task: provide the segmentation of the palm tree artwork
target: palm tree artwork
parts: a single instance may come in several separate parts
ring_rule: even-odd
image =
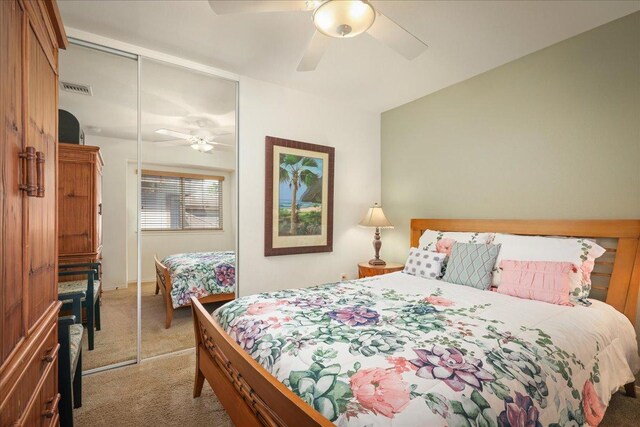
[[[320,234],[321,228],[321,217],[322,191],[317,190],[322,188],[322,159],[297,155],[281,153],[279,159],[280,204],[279,209],[279,235],[313,235]]]

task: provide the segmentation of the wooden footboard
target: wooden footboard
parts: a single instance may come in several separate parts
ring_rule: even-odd
[[[196,298],[192,297],[192,307],[196,345],[196,370],[193,396],[200,397],[205,378],[214,391],[234,423],[239,426],[332,426],[333,424],[312,408],[285,386],[247,354],[212,318]]]
[[[171,325],[174,311],[171,295],[172,284],[170,274],[168,268],[158,260],[157,255],[154,255],[154,259],[156,271],[156,285],[155,294],[157,295],[161,291],[165,301],[165,308],[166,312],[165,321],[165,328],[169,329]],[[199,298],[200,303],[206,303],[228,301],[235,299],[235,293],[225,293],[221,294],[213,294]],[[181,307],[189,306],[187,304]]]

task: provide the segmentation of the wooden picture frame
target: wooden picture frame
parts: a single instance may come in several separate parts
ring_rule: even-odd
[[[333,205],[335,148],[268,136],[265,140],[265,256],[272,256],[327,252],[333,252]]]

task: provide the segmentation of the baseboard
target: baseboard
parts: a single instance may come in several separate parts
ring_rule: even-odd
[[[108,365],[90,369],[82,371],[82,376],[88,376],[111,370],[128,366],[136,365],[137,363],[135,359],[130,360],[116,363]]]
[[[147,362],[170,357],[175,356],[192,353],[195,351],[195,347],[191,347],[189,348],[188,348],[167,353],[144,358],[141,361],[141,363],[145,363]]]

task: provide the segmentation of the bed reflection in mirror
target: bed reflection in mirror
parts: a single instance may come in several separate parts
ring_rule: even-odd
[[[193,323],[191,319],[190,298],[195,295],[210,311],[235,297],[236,285],[235,263],[236,121],[236,82],[165,63],[141,59],[142,167],[139,172],[141,204],[140,216],[141,242],[142,357],[146,358],[194,347]]]

